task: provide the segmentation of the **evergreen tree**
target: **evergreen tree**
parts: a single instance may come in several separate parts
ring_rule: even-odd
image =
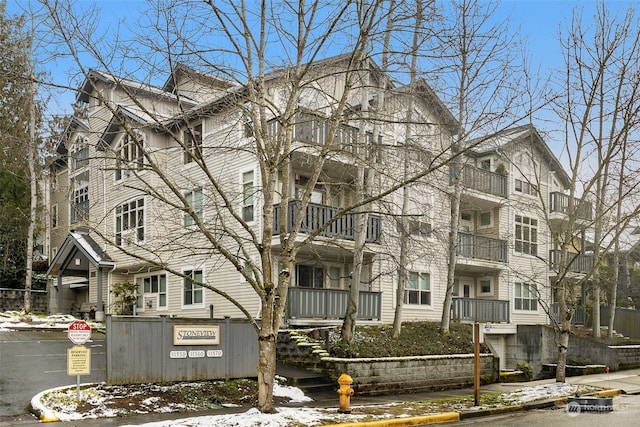
[[[30,207],[29,172],[26,160],[28,151],[29,109],[31,101],[30,85],[27,79],[29,75],[29,58],[25,47],[27,42],[21,32],[25,22],[23,16],[7,16],[6,1],[0,0],[0,44],[2,51],[0,58],[0,287],[20,288],[24,287],[26,258],[27,231],[29,223]]]

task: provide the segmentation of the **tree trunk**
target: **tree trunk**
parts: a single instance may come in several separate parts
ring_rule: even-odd
[[[556,372],[556,381],[564,383],[566,378],[566,367],[567,353],[569,341],[570,329],[570,321],[565,320],[565,315],[561,313],[562,317],[561,323],[561,327],[559,332],[558,347],[558,352]]]
[[[453,290],[455,279],[455,267],[457,255],[458,232],[460,213],[460,202],[462,189],[461,176],[461,169],[459,159],[454,159],[454,192],[451,198],[451,210],[450,229],[448,247],[448,258],[447,281],[445,296],[443,305],[440,329],[442,334],[448,334],[450,329],[450,313],[452,304]]]
[[[276,371],[276,334],[272,331],[270,326],[266,326],[262,326],[258,341],[258,399],[257,408],[264,413],[275,413],[273,402],[273,393]]]
[[[34,239],[37,216],[37,188],[36,155],[35,124],[36,126],[35,97],[35,85],[33,77],[33,72],[31,72],[31,96],[29,134],[28,149],[27,147],[30,184],[30,214],[27,238],[27,242],[25,266],[25,282],[24,305],[24,311],[29,314],[32,310],[31,303],[31,296],[33,269],[33,255]]]

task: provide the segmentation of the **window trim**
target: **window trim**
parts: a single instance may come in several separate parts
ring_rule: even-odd
[[[136,307],[138,311],[145,312],[146,310],[165,311],[169,309],[168,275],[166,271],[162,270],[144,274],[134,275],[134,281],[137,285],[136,292]],[[150,278],[157,277],[158,279],[158,291],[153,293],[153,288],[151,288],[150,292],[145,292],[144,285],[145,287],[144,279]],[[146,301],[155,297],[155,305],[150,308],[146,308]],[[164,292],[162,292],[162,278],[164,275]],[[164,295],[164,305],[160,305],[162,295]],[[140,283],[137,281],[142,280]]]
[[[528,217],[523,215],[515,215],[514,222],[515,226],[514,241],[514,251],[524,255],[528,255],[537,256],[538,252],[538,222],[537,218]]]
[[[141,172],[145,163],[144,152],[145,142],[144,135],[136,132],[136,137],[141,143],[141,145],[131,140],[133,136],[126,132],[121,137],[115,149],[115,157],[114,180],[116,182],[120,182],[130,177],[132,173]],[[123,151],[127,151],[126,157],[122,155]],[[127,150],[127,147],[132,147]]]
[[[192,282],[186,277],[181,277],[182,281],[181,286],[181,309],[201,309],[205,307],[205,287],[201,285]],[[194,277],[194,273],[199,273],[201,277],[199,282],[205,283],[205,278],[204,269],[201,267],[194,267],[190,268],[183,268],[182,272],[185,276],[189,276],[192,280],[196,280]],[[190,290],[192,303],[188,304],[186,303],[187,283],[190,281],[192,286]],[[199,291],[201,300],[200,302],[193,302],[197,293]]]
[[[480,211],[478,214],[478,229],[484,229],[491,228],[494,226],[493,211],[489,210],[487,211]],[[489,215],[489,223],[487,224],[482,224],[482,217],[485,213]]]
[[[254,223],[256,220],[256,196],[257,192],[256,185],[256,170],[252,167],[251,169],[240,170],[240,176],[241,206],[241,216],[243,220],[248,223]],[[245,175],[249,174],[251,172],[251,181],[245,181]],[[251,208],[251,218],[248,219],[247,213],[250,206]],[[245,203],[249,200],[251,200],[251,204]],[[250,194],[246,193],[249,189]]]
[[[514,282],[514,310],[529,313],[538,313],[538,304],[539,292],[537,288],[536,284],[523,282]],[[525,300],[528,303],[527,306],[530,307],[534,306],[534,308],[524,308],[524,304]],[[523,293],[523,292],[526,288],[528,295],[526,298]],[[520,296],[518,296],[518,289],[520,289]]]
[[[479,288],[479,294],[484,295],[492,295],[493,293],[493,280],[489,277],[483,277],[485,278],[481,278],[478,280]],[[489,290],[487,291],[483,291],[483,282],[488,282]]]
[[[433,291],[431,285],[431,277],[430,273],[421,271],[408,271],[407,283],[405,287],[403,299],[403,304],[406,305],[416,307],[433,307]],[[411,302],[411,292],[417,292],[417,302]],[[417,279],[416,283],[417,287],[412,287],[412,275],[416,275]],[[426,294],[428,302],[422,303],[422,294]],[[422,288],[424,278],[426,278],[426,289]]]
[[[204,218],[204,195],[203,188],[198,187],[184,193],[185,200],[188,207],[193,209],[194,212],[199,218],[201,222]],[[183,226],[190,227],[196,225],[195,219],[191,216],[189,212],[185,211],[183,218]],[[193,204],[196,193],[200,193],[200,199],[199,204]],[[191,203],[189,203],[189,197],[191,197]]]
[[[182,141],[183,145],[182,150],[182,161],[183,165],[189,165],[195,163],[196,158],[203,159],[204,124],[202,120],[190,126],[185,127],[182,131]]]
[[[141,197],[139,198],[135,198],[119,204],[114,208],[114,232],[116,246],[122,246],[124,243],[124,238],[133,235],[135,238],[135,243],[139,244],[147,240],[147,226],[146,222],[147,218],[146,212],[147,208],[147,202],[145,197]],[[127,207],[127,215],[131,214],[130,206],[132,202],[136,204],[134,212],[142,211],[142,225],[139,224],[141,218],[137,217],[135,221],[136,225],[134,227],[122,228],[118,231],[118,224],[122,227],[124,223],[124,212],[122,211],[125,206]],[[142,208],[140,208],[139,202],[142,201]],[[120,216],[120,222],[117,221]]]

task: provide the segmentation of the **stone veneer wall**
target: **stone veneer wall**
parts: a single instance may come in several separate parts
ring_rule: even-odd
[[[323,358],[323,362],[330,366],[335,376],[345,372],[352,377],[354,391],[359,394],[387,394],[391,392],[409,393],[413,392],[451,389],[472,386],[474,379],[474,355],[461,354],[451,355],[419,356],[413,357],[397,357],[366,359]],[[491,354],[482,354],[480,358],[481,377],[482,383],[489,383],[496,382],[499,374],[497,362]]]
[[[18,289],[0,288],[0,312],[9,311],[19,311],[24,309],[24,297],[25,289]],[[47,291],[37,290],[31,290],[31,303],[32,313],[43,314],[48,313],[48,295]]]

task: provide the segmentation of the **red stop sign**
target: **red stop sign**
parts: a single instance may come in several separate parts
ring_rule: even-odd
[[[90,339],[91,335],[91,327],[86,321],[82,320],[77,320],[69,325],[68,330],[68,337],[74,344],[79,345],[86,343]]]

